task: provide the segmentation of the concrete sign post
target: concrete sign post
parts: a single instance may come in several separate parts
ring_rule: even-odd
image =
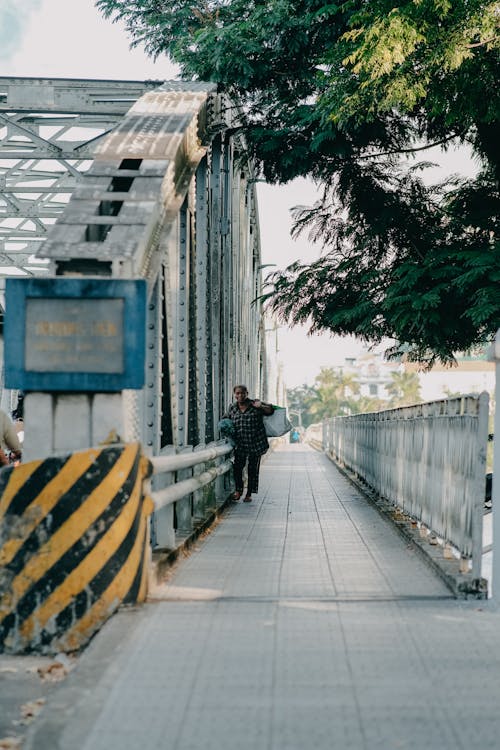
[[[6,287],[7,311],[5,322],[5,379],[7,387],[26,391],[24,460],[41,458],[63,451],[84,449],[112,439],[127,440],[122,393],[127,389],[143,389],[145,378],[146,281],[142,280],[54,277],[50,278],[8,279]]]

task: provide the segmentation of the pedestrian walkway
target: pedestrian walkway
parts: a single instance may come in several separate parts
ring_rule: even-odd
[[[483,750],[500,747],[500,616],[488,602],[454,600],[440,580],[398,533],[324,456],[303,445],[286,445],[273,452],[263,464],[260,493],[251,504],[235,503],[221,521],[173,571],[170,579],[146,606],[117,614],[92,642],[73,673],[49,701],[25,746],[37,750],[390,750]]]

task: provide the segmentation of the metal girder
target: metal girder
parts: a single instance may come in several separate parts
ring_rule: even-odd
[[[81,114],[87,113],[123,116],[135,101],[147,91],[156,88],[163,81],[133,81],[50,78],[0,77],[0,111],[76,113]]]
[[[115,127],[138,98],[159,86],[162,81],[99,81],[75,79],[44,79],[13,77],[0,77],[0,257],[11,259],[7,264],[0,260],[0,290],[3,285],[2,278],[15,274],[45,273],[46,264],[31,265],[30,257],[41,248],[50,227],[63,213],[81,177],[91,166],[96,148],[104,137]]]
[[[261,365],[265,345],[260,305],[260,248],[252,166],[237,157],[246,150],[239,135],[234,135],[234,111],[211,83],[169,82],[147,92],[124,113],[117,115],[116,128],[94,140],[93,159],[84,159],[76,152],[90,140],[75,135],[73,159],[66,158],[71,128],[66,116],[79,117],[84,87],[78,85],[72,110],[68,91],[64,109],[57,114],[43,98],[43,86],[30,82],[25,91],[31,91],[38,108],[27,110],[2,109],[0,84],[0,135],[11,149],[47,149],[46,159],[3,159],[0,151],[0,264],[18,263],[22,273],[48,273],[52,276],[81,275],[145,279],[148,284],[146,379],[143,392],[123,392],[124,439],[140,439],[150,454],[157,455],[173,444],[176,450],[218,438],[217,422],[230,403],[234,384],[246,383],[254,396],[265,394]],[[101,95],[109,82],[87,82]],[[64,393],[50,396],[54,403],[64,402]],[[49,453],[52,434],[44,422]],[[95,128],[95,112],[84,119]]]

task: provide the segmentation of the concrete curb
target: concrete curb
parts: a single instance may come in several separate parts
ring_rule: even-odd
[[[201,535],[211,527],[219,517],[221,517],[232,503],[231,496],[228,496],[221,505],[213,509],[207,517],[198,525],[193,530],[193,532],[184,538],[179,539],[179,543],[173,550],[163,550],[153,551],[150,575],[150,582],[154,585],[161,583],[169,569],[175,564],[181,554],[187,553]]]
[[[228,495],[221,505],[213,509],[207,518],[194,528],[192,533],[185,537],[179,539],[179,543],[173,550],[161,550],[153,551],[150,575],[150,583],[154,586],[160,584],[169,570],[179,558],[180,555],[188,552],[200,536],[212,526],[218,518],[223,516],[226,511],[233,503],[230,495]],[[264,463],[271,453],[283,442],[283,438],[272,438],[269,442],[270,448],[263,456],[262,463]]]
[[[474,578],[469,574],[460,571],[460,560],[454,557],[446,559],[443,555],[443,548],[438,542],[431,543],[428,539],[422,538],[416,522],[401,512],[393,505],[382,498],[352,472],[340,464],[332,457],[325,453],[324,454],[370,503],[381,515],[393,524],[406,541],[412,545],[443,581],[457,599],[488,599],[488,581],[483,578]]]

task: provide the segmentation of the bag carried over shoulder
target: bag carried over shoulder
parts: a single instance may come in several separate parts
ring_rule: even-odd
[[[263,421],[265,428],[266,435],[269,437],[278,437],[284,435],[292,429],[292,425],[287,416],[286,408],[275,406],[273,414],[264,416]]]

